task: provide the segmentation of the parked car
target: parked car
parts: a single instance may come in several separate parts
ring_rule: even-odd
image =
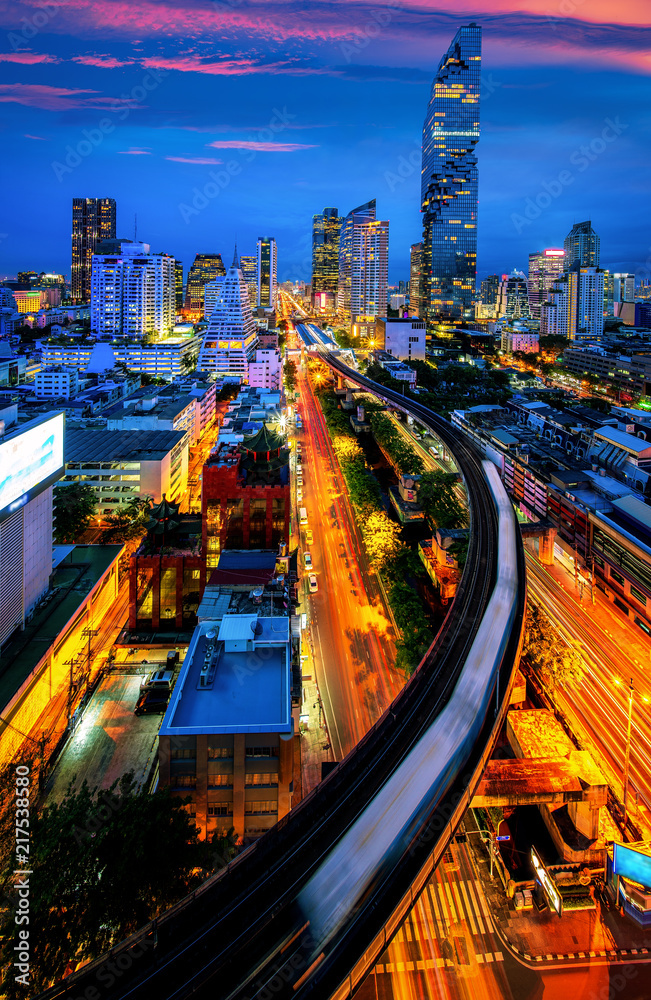
[[[144,692],[152,690],[161,690],[167,692],[168,696],[172,686],[173,674],[173,670],[155,670],[149,674],[140,686],[140,691]]]
[[[298,503],[302,502],[303,497],[303,493],[301,488],[297,488],[296,497]]]
[[[316,593],[318,590],[318,583],[317,576],[313,573],[311,573],[308,578],[308,582],[309,588],[310,593]]]
[[[306,569],[311,570],[313,566],[312,557],[310,552],[304,552],[303,557],[304,561],[304,565]]]
[[[302,488],[303,486],[303,480],[302,475],[297,476],[297,481],[296,483],[297,487]]]
[[[169,691],[159,689],[146,691],[141,693],[138,699],[133,713],[137,716],[147,714],[164,714],[167,708],[169,697]]]

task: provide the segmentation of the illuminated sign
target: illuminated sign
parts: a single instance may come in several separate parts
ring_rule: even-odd
[[[613,873],[640,884],[647,888],[651,888],[651,860],[650,856],[623,844],[613,843]]]
[[[562,915],[562,899],[554,882],[534,848],[532,846],[531,853],[531,860],[537,879],[542,886],[545,896],[550,907],[560,916]]]
[[[13,436],[0,442],[0,520],[7,518],[61,477],[64,472],[64,413],[57,413],[33,426],[27,425]]]
[[[565,257],[565,249],[550,249],[552,248],[544,250],[544,256],[549,257]]]

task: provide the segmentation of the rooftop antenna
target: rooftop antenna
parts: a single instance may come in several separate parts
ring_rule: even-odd
[[[239,268],[239,262],[237,248],[237,243],[235,239],[234,254],[234,256],[232,265],[230,266]]]

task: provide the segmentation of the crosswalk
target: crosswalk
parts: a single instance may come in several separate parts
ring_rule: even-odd
[[[425,971],[437,968],[455,967],[474,964],[487,965],[504,961],[503,952],[494,950],[489,910],[479,882],[475,879],[449,879],[442,873],[438,873],[426,886],[417,903],[400,928],[388,950],[382,957],[389,960],[376,964],[376,974]]]

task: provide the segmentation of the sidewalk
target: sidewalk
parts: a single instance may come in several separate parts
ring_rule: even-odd
[[[303,690],[303,702],[300,712],[301,716],[309,716],[309,720],[300,724],[301,735],[300,740],[301,751],[302,797],[306,797],[321,780],[321,765],[323,761],[332,761],[333,757],[324,716],[320,703],[311,636],[304,632],[303,653],[307,658],[302,662]]]

